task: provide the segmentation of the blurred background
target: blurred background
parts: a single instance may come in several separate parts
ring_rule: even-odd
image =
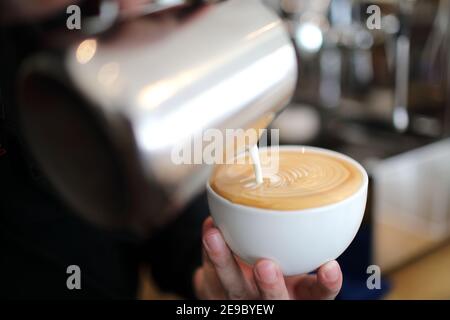
[[[370,176],[370,195],[362,227],[348,250],[339,258],[344,274],[344,286],[338,299],[450,299],[450,30],[450,0],[382,0],[378,1],[348,0],[262,0],[282,17],[297,50],[299,75],[294,98],[270,127],[280,129],[280,144],[305,144],[336,150],[349,155],[364,165]],[[142,268],[139,280],[139,298],[145,299],[178,297],[161,292],[147,268]],[[94,240],[84,247],[71,242],[76,232],[52,234],[51,223],[61,218],[59,212],[41,224],[51,230],[48,242],[52,245],[62,239],[68,240],[71,250],[87,251]],[[368,265],[380,266],[382,277],[381,290],[369,290],[366,285]],[[31,228],[20,230],[28,235],[35,231],[34,212],[25,210]],[[0,143],[0,156],[13,154],[14,150],[4,148]],[[93,252],[89,262],[96,266],[97,252]],[[207,215],[207,206],[193,206]],[[17,54],[2,58],[7,65]],[[73,257],[63,247],[62,251],[70,261]],[[61,20],[54,20],[53,25],[66,20],[64,11]],[[175,252],[181,245],[176,243],[170,249]],[[179,271],[178,260],[174,260],[175,272]],[[3,117],[3,107],[3,103],[0,107],[0,121]],[[172,26],[172,20],[168,20],[166,28]],[[152,29],[155,37],[161,31]],[[144,24],[137,31],[150,27]],[[17,266],[11,263],[10,269],[14,270]],[[151,1],[165,3],[170,1]]]
[[[272,126],[280,129],[280,143],[314,145],[337,150],[350,155],[364,164],[371,177],[371,194],[363,226],[352,246],[341,258],[347,272],[347,280],[365,278],[361,272],[368,261],[380,266],[385,280],[383,292],[371,292],[364,289],[362,281],[348,281],[340,297],[346,298],[379,295],[389,299],[450,299],[450,293],[450,146],[450,85],[448,76],[450,71],[450,0],[362,1],[340,0],[286,1],[271,1],[273,5],[284,14],[300,58],[298,87],[294,100]],[[370,17],[375,11],[373,5],[380,9],[380,28],[372,28]]]

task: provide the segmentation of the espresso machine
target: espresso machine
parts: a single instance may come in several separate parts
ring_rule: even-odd
[[[296,49],[283,20],[270,5],[258,0],[200,1],[144,1],[132,10],[122,10],[114,0],[102,0],[95,14],[83,17],[81,31],[73,31],[74,37],[62,45],[50,43],[46,49],[27,60],[22,67],[18,89],[21,125],[34,156],[54,187],[71,206],[89,220],[110,227],[124,226],[142,234],[170,219],[191,199],[204,188],[212,166],[202,164],[175,165],[170,158],[173,147],[189,144],[208,128],[227,129],[265,128],[288,103],[294,94],[297,78],[297,60]],[[63,30],[65,36],[72,31]]]

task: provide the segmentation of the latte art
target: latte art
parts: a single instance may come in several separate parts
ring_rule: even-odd
[[[256,183],[252,165],[247,161],[243,164],[230,164],[217,166],[210,181],[211,188],[221,196],[235,203],[257,207],[278,210],[291,210],[313,208],[338,202],[354,194],[362,185],[363,177],[360,171],[350,162],[334,156],[311,151],[302,152],[298,151],[280,150],[279,157],[279,172],[264,176],[262,185]]]

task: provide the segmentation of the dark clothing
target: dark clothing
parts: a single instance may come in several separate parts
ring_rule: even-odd
[[[8,138],[2,147],[7,151],[0,158],[0,298],[136,298],[138,282],[138,268],[145,263],[150,263],[156,282],[165,290],[177,293],[186,297],[192,297],[191,280],[194,269],[200,264],[201,232],[201,225],[207,211],[205,197],[201,196],[175,221],[149,240],[145,241],[125,232],[103,230],[86,222],[64,205],[58,197],[42,187],[42,178],[24,159],[17,143]],[[66,283],[68,275],[66,271],[69,265],[78,265],[81,270],[81,290],[68,290]]]
[[[33,161],[23,140],[17,116],[16,84],[19,67],[26,58],[40,50],[42,36],[45,32],[42,26],[31,25],[0,28],[0,202],[0,298],[135,298],[137,293],[139,266],[149,263],[156,282],[164,290],[174,292],[186,297],[192,297],[192,273],[201,262],[201,225],[208,212],[204,194],[195,200],[178,219],[145,241],[125,231],[108,231],[88,223],[70,209],[53,190]],[[65,282],[69,276],[66,272],[69,265],[78,265],[81,270],[81,290],[69,290]]]

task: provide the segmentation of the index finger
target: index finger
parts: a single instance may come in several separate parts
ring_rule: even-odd
[[[208,257],[208,261],[212,264],[227,294],[230,299],[249,299],[251,295],[250,289],[246,281],[245,277],[230,250],[226,244],[219,230],[213,227],[207,228],[203,236],[203,244]]]

